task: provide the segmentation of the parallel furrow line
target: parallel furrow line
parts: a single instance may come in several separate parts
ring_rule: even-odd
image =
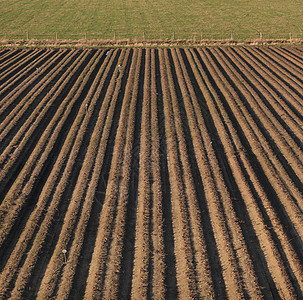
[[[289,216],[293,222],[294,226],[302,239],[303,233],[301,224],[302,220],[302,195],[294,185],[292,180],[286,172],[283,165],[279,161],[268,143],[258,129],[255,123],[247,111],[244,115],[245,107],[242,112],[234,102],[238,97],[234,90],[227,83],[223,84],[220,79],[224,77],[220,72],[215,64],[211,59],[207,51],[198,50],[212,76],[215,80],[224,96],[225,97],[242,129],[246,133],[248,141],[253,152],[260,162],[264,172],[271,183]]]
[[[228,225],[231,231],[233,247],[236,251],[239,263],[239,267],[243,270],[242,276],[246,279],[245,282],[247,291],[252,298],[259,297],[261,293],[257,285],[257,280],[253,270],[253,266],[246,247],[244,238],[239,225],[237,222],[237,218],[234,211],[232,201],[223,178],[216,158],[212,148],[211,142],[207,143],[210,139],[206,128],[198,105],[198,101],[192,86],[179,50],[177,50],[177,54],[182,71],[184,76],[185,82],[179,82],[183,95],[187,112],[187,119],[189,120],[190,124],[191,135],[193,140],[195,151],[197,157],[202,157],[203,153],[202,152],[203,147],[207,149],[207,154],[211,160],[211,168],[213,169],[214,179],[214,183],[217,187],[222,197],[222,205],[224,208],[227,219]],[[203,177],[202,163],[200,162],[201,177]],[[204,144],[208,147],[203,146],[202,136],[204,140]],[[210,180],[205,178],[204,177],[203,181]]]
[[[212,52],[214,56],[220,64],[223,69],[235,85],[241,92],[245,98],[243,100],[239,99],[235,99],[240,107],[250,106],[254,113],[255,113],[259,120],[262,120],[262,128],[265,127],[266,131],[270,133],[270,140],[274,141],[276,146],[281,152],[290,165],[296,173],[302,182],[303,180],[303,168],[302,164],[303,160],[303,155],[302,151],[293,140],[292,138],[285,130],[277,120],[270,110],[264,105],[262,100],[254,90],[245,81],[241,81],[241,75],[237,75],[237,71],[233,67],[233,66],[226,61],[222,61],[216,50]],[[242,66],[238,66],[240,70]],[[234,63],[237,64],[235,59]]]
[[[54,220],[54,216],[62,199],[61,197],[69,182],[69,179],[79,151],[85,132],[97,98],[95,97],[91,104],[92,109],[87,113],[84,102],[82,108],[77,116],[71,129],[67,136],[66,140],[42,191],[35,209],[28,220],[27,224],[31,224],[31,226],[27,226],[20,237],[18,242],[10,259],[11,260],[10,264],[16,263],[25,249],[26,245],[32,237],[35,232],[37,226],[39,230],[36,234],[36,236],[32,246],[29,252],[28,257],[20,271],[16,283],[15,294],[20,296],[29,276],[36,263],[39,252],[41,249],[47,235],[50,227]],[[103,73],[107,63],[105,62],[100,69],[97,77],[90,90],[88,97],[91,97],[93,92],[96,88],[96,84],[98,83],[98,79]],[[41,219],[41,225],[38,226],[39,220],[43,217],[43,213],[45,213],[43,221]],[[56,183],[59,175],[61,179],[56,187]],[[48,208],[46,207],[51,198],[51,202]],[[99,55],[99,60],[102,53],[102,51]],[[96,59],[95,65],[99,62]],[[51,197],[53,192],[55,194]],[[82,80],[86,81],[87,79]]]
[[[0,231],[0,245],[2,244],[6,236],[9,232],[16,219],[17,219],[20,211],[25,204],[29,195],[38,176],[52,151],[59,134],[75,103],[78,99],[74,95],[79,87],[78,94],[80,93],[85,84],[81,84],[83,74],[77,80],[67,97],[62,102],[53,119],[50,121],[48,126],[44,132],[24,167],[14,182],[10,190],[7,194],[0,207],[2,215],[1,225],[3,225]],[[85,52],[78,58],[82,58],[78,63],[79,68],[84,61],[85,61],[89,54],[89,52]],[[93,60],[90,61],[81,73],[86,74],[88,72]],[[67,84],[70,78],[67,78],[65,85]],[[78,70],[76,68],[70,75]],[[14,207],[12,210],[12,203],[14,203]]]
[[[243,196],[243,200],[248,201],[249,209],[255,200],[249,188],[243,179],[245,178],[240,170],[235,154],[237,151],[240,155],[244,155],[243,148],[237,136],[227,115],[217,94],[206,75],[207,74],[201,73],[202,77],[200,79],[199,76],[198,71],[193,63],[192,64],[196,77],[200,81],[200,85],[202,85],[201,79],[206,80],[205,81],[209,90],[212,94],[219,108],[215,107],[213,102],[211,99],[208,103],[211,112],[214,116],[213,120],[214,120],[224,147],[227,152],[227,156],[230,160],[230,167],[231,165],[236,181]],[[276,284],[282,293],[285,288],[292,296],[295,293],[289,288],[290,284],[289,279],[284,275],[285,271],[281,263],[281,259],[270,236],[269,232],[261,218],[257,218],[261,213],[255,214],[253,210],[248,209],[251,219],[256,227],[258,234],[259,241],[265,254],[265,257],[269,268],[274,277],[273,278]],[[225,124],[227,124],[233,134],[237,147],[238,148],[234,149],[231,141],[219,114],[223,114]],[[200,62],[192,51],[192,54],[199,70],[204,69],[200,66]],[[207,59],[205,58],[203,60],[207,65]],[[189,59],[191,61],[190,56]]]
[[[128,125],[132,124],[133,120],[135,96],[132,97],[132,91],[135,72],[139,73],[140,61],[137,50],[132,58],[121,110],[113,153],[113,157],[110,170],[104,202],[100,216],[100,220],[97,234],[95,247],[93,252],[84,299],[90,299],[99,298],[106,293],[112,295],[108,298],[114,298],[116,293],[119,280],[119,270],[123,237],[125,215],[127,203],[129,173],[130,165],[130,157],[129,148],[132,143],[130,130],[133,130]],[[121,86],[123,77],[121,72],[118,79]],[[114,231],[118,231],[118,236],[115,236]],[[127,130],[128,132],[128,140],[126,141]],[[119,89],[116,89],[116,93],[119,93]],[[116,289],[111,292],[111,288]],[[115,279],[111,278],[114,274]],[[126,146],[127,141],[130,144]],[[121,68],[125,68],[124,64]],[[115,284],[117,286],[110,286]]]

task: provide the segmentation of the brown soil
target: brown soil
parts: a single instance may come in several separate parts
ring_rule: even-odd
[[[3,48],[0,52],[0,299],[90,299],[165,298],[174,299],[303,298],[303,129],[303,73],[303,50],[302,46],[225,47],[90,49],[29,49]],[[130,46],[122,43],[87,44],[83,46]],[[144,43],[134,46],[158,46]],[[27,46],[45,44],[29,42]]]

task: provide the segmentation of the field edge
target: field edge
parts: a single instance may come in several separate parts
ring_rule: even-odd
[[[190,47],[201,47],[224,46],[299,46],[303,45],[303,39],[252,39],[248,40],[216,39],[190,40],[183,39],[169,40],[170,39],[162,40],[134,40],[130,39],[116,40],[87,40],[83,39],[77,40],[39,40],[35,39],[25,40],[10,40],[0,40],[0,48],[67,48],[109,48],[107,47],[116,48],[154,48],[163,47],[167,48]]]

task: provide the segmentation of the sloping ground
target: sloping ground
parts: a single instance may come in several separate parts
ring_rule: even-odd
[[[0,50],[0,299],[27,299],[81,299],[172,298],[230,298],[278,298],[291,299],[303,297],[303,153],[302,149],[303,133],[303,47],[233,47],[177,49],[55,50]]]

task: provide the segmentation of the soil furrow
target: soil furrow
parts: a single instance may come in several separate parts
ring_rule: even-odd
[[[88,58],[88,54],[83,56],[81,55],[67,71],[67,77],[63,77],[63,82],[59,81],[57,82],[58,86],[54,87],[54,94],[51,90],[48,95],[48,101],[42,103],[40,114],[36,112],[33,116],[33,119],[29,118],[14,137],[11,142],[10,145],[1,156],[2,169],[0,173],[0,181],[1,183],[0,188],[8,191],[9,185],[8,183],[12,182],[11,177],[16,178],[27,160],[34,151],[35,147],[32,146],[36,144],[39,145],[39,141],[46,133],[51,134],[51,129],[45,132],[46,128],[52,128],[58,121],[62,112],[65,110],[63,108],[69,101],[60,101],[61,96],[64,100],[68,92],[72,97],[72,93],[68,91],[70,86],[74,85],[73,90],[77,89],[77,86],[74,81],[77,80],[77,75],[81,72],[81,68],[75,68],[81,59],[82,61],[83,67]],[[28,128],[24,133],[23,128]],[[8,151],[12,151],[12,153],[8,155]],[[73,72],[68,72],[74,68]],[[2,194],[1,198],[6,194]],[[45,142],[48,139],[44,139]]]
[[[25,251],[27,243],[29,242],[30,235],[34,233],[32,230],[35,230],[40,227],[39,216],[46,210],[45,206],[49,196],[45,196],[45,192],[48,193],[52,190],[48,183],[50,181],[46,181],[45,186],[46,190],[49,189],[48,191],[42,190],[41,195],[42,196],[38,201],[39,205],[33,213],[29,219],[30,227],[28,227],[29,231],[23,231],[24,241],[19,244],[19,250],[15,249],[12,258],[12,262],[13,264],[17,263],[22,256],[22,251]],[[53,164],[56,166],[58,161],[59,166],[62,162],[62,161],[69,151],[68,148],[64,151],[67,151],[67,153],[63,151],[63,159],[59,154],[59,159]],[[71,143],[73,140],[72,136],[66,139],[67,143]],[[35,259],[35,255],[33,255],[28,259],[32,261]],[[28,274],[30,271],[30,269],[34,267],[34,264],[32,263],[30,268],[27,269]],[[51,180],[50,183],[52,184],[56,183],[56,180]],[[54,174],[50,173],[51,178],[54,179]],[[47,234],[47,231],[44,230],[43,234]],[[75,130],[74,133],[76,133],[76,128],[79,126],[75,126]],[[63,192],[63,190],[60,190],[61,195]],[[54,201],[51,203],[53,204],[56,202]],[[13,276],[10,273],[9,276]],[[81,119],[77,122],[81,121],[82,117]],[[52,169],[55,171],[57,169]],[[48,176],[45,174],[46,178]],[[48,228],[47,226],[43,228]],[[85,112],[85,108],[83,111]]]
[[[43,108],[48,102],[48,98],[50,93],[54,93],[57,86],[54,82],[58,82],[58,78],[62,77],[63,70],[71,64],[73,56],[61,57],[61,55],[53,59],[55,60],[50,62],[54,65],[58,63],[58,68],[54,67],[51,72],[46,74],[44,83],[33,92],[26,95],[19,104],[15,106],[13,110],[9,112],[9,115],[5,118],[0,127],[1,131],[0,139],[1,145],[1,150],[6,147],[5,151],[10,148],[8,146],[10,142],[17,134],[18,130],[20,126],[24,133],[28,127],[21,125],[25,123],[29,126],[34,121],[38,114],[42,112]],[[18,141],[16,141],[13,147],[16,147],[18,145]],[[24,135],[19,133],[18,133],[21,137]],[[31,119],[31,122],[28,120]]]
[[[277,251],[274,247],[273,241],[269,239],[268,233],[263,237],[264,227],[263,223],[257,222],[258,226],[262,226],[263,230],[259,231],[263,234],[259,237],[259,241],[263,250],[265,254],[265,258],[269,257],[270,261],[266,261],[269,266],[270,271],[277,286],[277,288],[283,295],[285,288],[290,292],[290,295],[293,295],[293,291],[289,290],[290,282],[286,275],[281,276],[285,273],[285,269],[281,265],[281,260]],[[244,191],[243,190],[245,186],[243,181],[244,176],[239,176],[237,172],[235,172],[234,175],[237,180],[243,180],[238,183],[239,188],[245,193],[244,201],[251,192],[246,187]],[[222,144],[227,145],[231,143],[230,138],[223,136],[224,130],[225,125],[218,123],[217,126],[223,128],[217,132],[222,136],[222,141],[227,141]],[[216,101],[219,106],[218,108],[223,115],[222,118],[225,114],[225,123],[229,125],[233,124],[226,118],[227,117],[222,106],[220,103],[219,96],[216,96]],[[229,158],[236,158],[234,149],[231,148]],[[241,144],[238,144],[239,148],[238,149],[239,154],[245,153]],[[207,67],[210,68],[207,61],[206,57],[203,56],[202,52],[199,51],[203,58],[204,58],[203,62],[205,62]],[[275,295],[275,286],[271,287],[271,289]],[[231,166],[235,166],[235,161],[230,163]],[[250,196],[251,201],[255,201],[254,200],[253,196]],[[213,79],[215,74],[211,72],[212,77]],[[214,89],[208,84],[210,89]],[[276,272],[280,275],[276,276]],[[273,252],[275,255],[273,256]],[[212,112],[215,113],[215,111]]]
[[[213,173],[219,175],[215,175],[215,180],[223,199],[223,205],[226,215],[229,219],[228,224],[230,227],[232,240],[234,244],[233,249],[241,249],[241,252],[236,254],[238,257],[239,268],[243,270],[242,276],[246,278],[245,282],[247,282],[247,292],[252,298],[260,296],[260,291],[256,284],[257,281],[253,271],[252,263],[245,247],[244,237],[243,236],[239,225],[238,225],[236,213],[233,208],[232,200],[228,193],[230,193],[225,185],[224,179],[220,175],[219,167],[218,163],[214,157],[214,153],[208,155],[212,158],[211,164],[214,168]],[[198,105],[196,96],[192,87],[190,84],[190,79],[187,73],[181,57],[181,53],[178,53],[179,59],[183,68],[183,71],[186,78],[188,90],[192,101],[190,99],[185,88],[183,90],[183,96],[188,102],[186,106],[188,112],[187,119],[191,121],[195,121],[194,111],[197,115],[197,120],[190,126],[192,134],[192,138],[196,144],[195,150],[198,157],[201,157],[201,141],[197,140],[197,138],[201,138],[201,131],[206,141],[210,141],[209,137],[205,136],[205,127],[200,129],[200,133],[196,129],[200,124],[205,126],[201,117],[201,113],[198,109]],[[211,151],[212,147],[210,146],[206,150]],[[224,155],[223,153],[218,156]],[[194,101],[194,103],[190,102]],[[216,151],[215,146],[214,149]]]
[[[303,154],[301,150],[287,133],[281,125],[277,122],[275,117],[267,106],[263,105],[262,101],[250,86],[245,84],[245,82],[241,81],[241,76],[236,77],[237,72],[230,64],[226,66],[224,61],[217,55],[216,51],[212,51],[214,56],[220,64],[225,75],[231,79],[231,83],[239,96],[240,103],[237,104],[242,107],[246,107],[249,112],[259,125],[258,127],[271,145],[277,154],[283,154],[278,156],[281,161],[288,161],[283,163],[292,167],[292,169],[288,168],[288,171],[293,179],[295,179],[297,175],[302,182],[303,179],[303,168],[302,164],[303,160]],[[288,148],[292,145],[292,149]]]
[[[303,47],[299,46],[246,46],[170,48],[70,48],[0,49],[0,299],[265,299],[303,299],[303,118],[302,87]]]
[[[38,276],[39,272],[39,263],[37,255],[46,251],[50,247],[44,244],[46,234],[50,234],[49,230],[53,225],[52,225],[57,213],[60,197],[71,197],[67,191],[67,185],[75,187],[80,169],[77,165],[82,163],[84,154],[80,155],[87,147],[87,141],[85,141],[85,132],[89,129],[90,123],[95,122],[91,120],[94,110],[86,111],[85,102],[91,99],[95,91],[101,75],[102,75],[106,64],[102,64],[103,58],[104,53],[100,52],[97,56],[92,69],[99,70],[99,72],[94,80],[87,97],[83,99],[82,108],[76,118],[66,139],[67,144],[63,146],[60,154],[55,164],[52,172],[39,199],[40,203],[38,210],[32,216],[33,222],[37,222],[38,217],[40,212],[47,211],[43,221],[39,222],[37,225],[45,229],[38,232],[36,237],[30,250],[31,255],[21,270],[16,284],[18,292],[13,293],[13,295],[21,295],[23,290],[26,297],[32,297],[38,292],[33,289],[27,290],[25,288],[29,279],[37,284],[42,279]],[[85,82],[92,80],[93,76],[89,74],[82,80]],[[66,207],[61,201],[60,211],[64,214]],[[47,205],[48,198],[54,193],[51,203]],[[96,98],[91,103],[93,108],[96,104]],[[62,180],[58,183],[56,179],[61,176]],[[66,167],[63,160],[68,160]],[[30,287],[32,282],[29,282],[28,287]],[[34,272],[30,270],[34,268]]]
[[[119,276],[113,276],[117,267],[118,274],[121,266],[121,247],[123,247],[123,239],[125,216],[127,208],[128,184],[129,174],[131,154],[126,152],[129,151],[132,144],[131,132],[126,140],[127,124],[134,125],[133,120],[135,97],[132,96],[131,86],[135,80],[134,73],[140,65],[140,59],[138,59],[139,51],[134,51],[132,58],[132,63],[129,70],[130,77],[124,77],[122,73],[124,69],[130,67],[125,64],[117,66],[119,74],[119,83],[127,79],[127,85],[125,86],[124,97],[118,126],[113,154],[113,158],[108,180],[105,198],[100,216],[100,220],[95,247],[92,257],[92,261],[87,281],[87,285],[84,298],[90,299],[102,292],[103,296],[106,292],[114,298],[117,297],[117,290],[111,291],[111,288],[116,288],[119,284]],[[116,229],[119,233],[120,239],[116,240],[113,233]],[[125,160],[124,153],[128,153],[128,160]],[[118,211],[114,206],[120,203]],[[111,287],[113,279],[116,285]],[[124,168],[124,176],[120,173]]]
[[[73,97],[73,101],[69,101],[71,96],[74,96],[74,92],[82,80],[78,79],[72,90],[69,91],[69,96],[65,98],[52,120],[48,122],[48,125],[42,136],[28,159],[24,162],[25,168],[23,168],[2,202],[1,207],[2,216],[2,221],[1,225],[5,227],[1,231],[1,244],[17,217],[20,211],[28,200],[32,191],[35,182],[40,179],[44,180],[45,178],[39,178],[37,175],[44,171],[50,171],[50,169],[46,169],[45,163],[50,163],[49,155],[55,155],[59,148],[54,152],[52,150],[55,145],[59,143],[62,145],[64,139],[57,139],[60,133],[62,137],[68,133],[66,121],[70,118],[74,119],[74,115],[70,114],[76,109],[79,110],[79,102],[77,97]],[[89,58],[89,52],[81,58],[83,63]],[[89,69],[90,65],[89,63],[82,71],[86,73]],[[9,208],[14,202],[14,209]],[[32,208],[34,204],[32,201],[31,206]],[[64,86],[65,90],[69,86]],[[78,92],[80,95],[81,88]],[[65,131],[61,131],[64,127]],[[83,84],[82,89],[83,89],[85,84]],[[36,163],[40,160],[40,163]]]

